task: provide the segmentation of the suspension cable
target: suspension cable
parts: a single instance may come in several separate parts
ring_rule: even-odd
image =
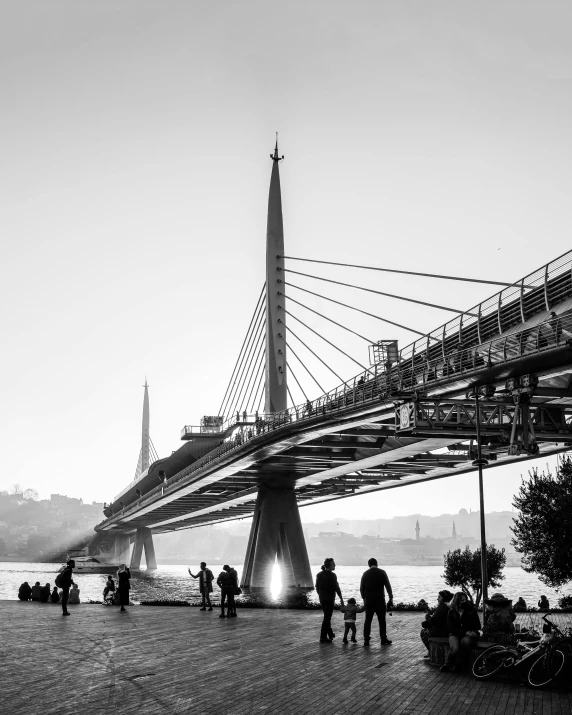
[[[350,332],[359,337],[365,341],[369,344],[373,344],[377,341],[372,340],[365,337],[344,325],[337,322],[325,315],[294,299],[289,295],[286,300],[291,301],[312,312],[342,328],[349,332]],[[279,292],[278,295],[284,295]]]
[[[264,351],[265,345],[265,330],[260,335],[257,347],[258,351],[255,358],[251,361],[252,368],[247,379],[246,378],[243,384],[243,389],[238,397],[236,409],[240,409],[246,400],[245,410],[250,399],[245,399],[248,392],[258,372],[261,355]]]
[[[254,400],[251,409],[254,410],[254,406],[258,401],[258,411],[260,411],[260,408],[264,394],[264,371],[263,369],[261,374],[258,387],[256,391]],[[258,399],[260,394],[260,400]]]
[[[308,403],[309,399],[306,394],[296,376],[294,372],[291,368],[288,362],[286,362],[287,366],[288,372],[291,373],[298,386]]]
[[[223,400],[219,409],[219,415],[224,415],[229,403],[232,398],[232,394],[236,385],[236,381],[246,354],[248,348],[247,343],[249,344],[253,336],[256,332],[261,312],[265,304],[264,299],[265,283],[260,296],[249,327],[231,376]]]
[[[339,382],[345,383],[345,381],[321,358],[308,346],[304,342],[289,326],[286,326],[287,330],[301,343],[308,350],[329,370],[341,381]]]
[[[241,381],[240,386],[235,395],[233,407],[228,414],[231,415],[240,407],[240,402],[245,387],[249,382],[255,363],[254,356],[259,348],[264,342],[264,316],[262,315],[258,333],[256,340],[252,344],[247,360],[243,369],[243,378],[241,374]]]
[[[516,284],[503,282],[446,275],[434,274],[417,272],[360,265],[339,263],[328,261],[287,256],[278,256],[278,258],[331,265],[338,266],[364,269],[385,272],[409,275],[442,279],[478,283],[510,287]]]
[[[394,294],[384,292],[356,285],[317,276],[287,269],[282,269],[286,272],[318,280],[375,294],[425,306],[452,312],[463,315],[478,317],[474,314],[440,305]]]
[[[294,401],[288,385],[286,385],[287,391],[289,397],[291,402],[291,406],[294,407],[296,403]]]
[[[234,375],[236,371],[241,355],[249,334],[258,312],[260,304],[263,298],[265,291],[266,284],[264,284],[258,300],[248,329],[236,362],[233,370],[222,401],[218,414],[221,415],[223,406],[232,383]]]
[[[248,404],[249,404],[256,385],[257,385],[260,375],[264,367],[265,357],[266,352],[265,347],[265,341],[261,344],[264,348],[261,355],[259,350],[260,361],[259,359],[259,365],[257,369],[253,374],[252,386],[246,402],[245,408],[248,409]]]
[[[441,342],[437,338],[400,324],[395,322],[370,313],[361,309],[349,305],[320,294],[314,292],[291,283],[285,281],[284,284],[323,299],[369,316],[397,327],[416,334],[423,337],[429,337],[437,342]]]
[[[305,323],[287,310],[284,310],[287,314],[296,320],[309,330],[340,352],[351,360],[363,369],[367,371],[368,369],[358,361],[344,351],[336,345],[331,342],[322,335],[312,328]]]
[[[314,381],[318,386],[318,387],[324,395],[326,391],[324,389],[319,383],[310,371],[305,365],[294,350],[290,346],[286,340],[287,349],[291,351],[297,359],[298,361]]]
[[[242,392],[245,370],[250,370],[250,366],[249,362],[251,358],[253,348],[257,345],[261,334],[264,329],[265,315],[264,311],[260,311],[259,316],[258,323],[253,331],[250,342],[244,354],[239,374],[237,376],[225,408],[225,414],[231,415],[234,410],[237,396]],[[229,410],[231,404],[234,406]]]

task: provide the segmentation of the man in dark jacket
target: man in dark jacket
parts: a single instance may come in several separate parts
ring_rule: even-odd
[[[70,588],[73,582],[73,569],[75,566],[75,561],[70,559],[67,563],[66,568],[61,574],[60,582],[62,590],[62,596],[61,600],[62,606],[62,615],[66,617],[70,615],[67,609],[67,605],[68,601]]]
[[[364,638],[364,647],[369,646],[371,626],[374,614],[377,615],[379,621],[381,644],[388,645],[393,642],[387,638],[385,617],[386,613],[386,606],[384,589],[387,590],[389,599],[388,606],[392,606],[393,595],[389,580],[385,571],[378,568],[377,560],[371,557],[368,562],[369,569],[362,576],[360,587],[360,591],[365,607]]]
[[[222,570],[217,579],[217,584],[221,590],[221,614],[219,615],[220,619],[225,617],[225,602],[228,602],[228,612],[227,617],[230,618],[234,608],[234,581],[232,575],[228,573],[229,565],[224,565]]]
[[[422,641],[428,650],[428,654],[424,657],[429,659],[429,638],[434,637],[447,638],[449,633],[447,623],[447,618],[449,610],[449,605],[454,595],[449,590],[441,590],[438,595],[438,605],[433,614],[427,617],[422,623],[422,629],[420,635]]]

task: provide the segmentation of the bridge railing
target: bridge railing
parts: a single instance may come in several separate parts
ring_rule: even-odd
[[[243,424],[241,429],[219,446],[199,459],[146,494],[137,502],[125,508],[124,513],[153,497],[164,492],[191,474],[200,470],[259,436],[268,433],[295,422],[304,421],[359,405],[391,399],[393,394],[428,388],[437,384],[473,374],[478,370],[500,364],[566,344],[572,342],[572,314],[543,321],[537,325],[520,331],[498,337],[485,343],[455,351],[447,355],[417,364],[413,361],[400,362],[387,370],[375,366],[316,399],[290,408],[283,412],[267,415],[259,414],[253,423]]]

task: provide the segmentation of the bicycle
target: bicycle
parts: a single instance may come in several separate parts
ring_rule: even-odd
[[[553,622],[549,621],[546,615],[541,618],[546,623],[543,627],[543,635],[539,640],[527,643],[518,643],[513,646],[493,645],[478,656],[473,665],[472,671],[475,678],[481,680],[487,679],[503,670],[509,671],[513,668],[520,667],[525,663],[530,666],[527,675],[527,683],[534,688],[541,688],[546,686],[559,676],[565,665],[568,656],[572,658],[572,638],[567,638]],[[563,643],[562,649],[558,646]],[[555,639],[557,633],[560,637]]]

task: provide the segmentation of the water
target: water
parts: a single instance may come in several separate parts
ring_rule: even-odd
[[[148,575],[143,571],[132,578],[131,600],[135,603],[152,600],[182,600],[199,601],[198,581],[189,577],[186,566],[164,564]],[[435,603],[438,591],[446,587],[441,577],[443,566],[385,566],[392,585],[395,602],[418,602],[422,597],[429,603]],[[0,599],[16,600],[20,583],[27,580],[32,586],[37,580],[43,585],[49,582],[53,587],[59,564],[40,563],[2,562],[0,566]],[[532,574],[528,574],[518,567],[508,567],[504,569],[505,579],[497,591],[515,600],[521,595],[529,605],[536,605],[541,594],[545,594],[553,606],[557,605],[558,596],[555,591],[545,586]],[[107,577],[103,574],[83,574],[73,577],[80,589],[80,597],[82,601],[92,600],[101,602],[103,589]],[[359,584],[364,568],[357,566],[338,566],[336,572],[344,598],[355,597],[359,600]],[[277,572],[269,590],[269,599],[280,601],[280,580]],[[309,601],[317,602],[316,592],[309,592]],[[320,565],[312,565],[312,573],[317,574],[320,570]],[[219,591],[215,584],[213,596],[218,599]],[[242,566],[235,566],[240,578]],[[218,567],[213,567],[215,578],[218,574]],[[198,565],[193,565],[193,572],[198,573]],[[240,598],[248,599],[246,594]]]

